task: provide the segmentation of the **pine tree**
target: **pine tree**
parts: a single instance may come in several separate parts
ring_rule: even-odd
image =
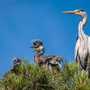
[[[90,86],[90,81],[87,77],[87,73],[85,71],[82,76],[82,72],[77,72],[78,70],[78,65],[76,64],[66,62],[68,61],[63,62],[62,66],[64,66],[57,71],[57,67],[52,69],[54,70],[51,72],[48,71],[47,68],[42,66],[40,67],[37,65],[33,65],[33,64],[26,61],[23,61],[25,62],[21,64],[17,67],[15,69],[17,72],[10,71],[6,72],[6,73],[3,78],[0,79],[0,90],[89,90]]]

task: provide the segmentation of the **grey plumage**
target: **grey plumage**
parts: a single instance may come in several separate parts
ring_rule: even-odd
[[[83,28],[87,23],[87,15],[85,11],[81,9],[77,10],[64,12],[63,13],[73,14],[79,16],[83,18],[83,20],[79,23],[78,30],[78,36],[75,48],[75,60],[79,65],[78,71],[79,70],[81,70],[83,73],[83,71],[87,71],[89,79],[90,77],[90,37],[85,34],[83,30]]]

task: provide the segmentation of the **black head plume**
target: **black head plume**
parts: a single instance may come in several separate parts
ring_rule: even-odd
[[[82,9],[81,9],[78,10],[84,12],[86,11]]]
[[[32,43],[35,45],[43,45],[42,41],[40,40],[36,40]]]
[[[41,46],[43,46],[43,44],[41,40],[34,40],[31,42],[35,45],[29,48],[37,48]]]
[[[13,65],[15,65],[21,62],[21,60],[17,58],[16,57],[13,61]]]

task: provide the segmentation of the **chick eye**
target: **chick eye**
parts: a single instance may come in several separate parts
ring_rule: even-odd
[[[80,13],[80,11],[76,11],[79,13]]]

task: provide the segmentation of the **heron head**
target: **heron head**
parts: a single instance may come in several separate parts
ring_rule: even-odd
[[[13,64],[14,66],[18,64],[20,64],[20,62],[21,62],[19,58],[14,58],[13,60]]]
[[[78,16],[83,17],[87,15],[85,11],[81,9],[77,9],[79,10],[70,11],[66,11],[61,13],[73,14]]]
[[[20,60],[20,59],[16,57],[16,58],[13,59],[13,64],[14,66],[20,64],[22,61],[23,63],[24,57]]]
[[[41,40],[36,40],[32,43],[35,45],[29,48],[35,48],[35,49],[31,51],[35,52],[33,51],[41,52],[39,51],[44,51],[44,46]]]

